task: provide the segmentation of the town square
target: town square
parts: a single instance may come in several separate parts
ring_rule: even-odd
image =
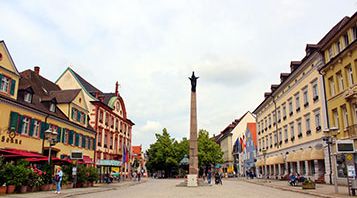
[[[38,0],[0,0],[0,16],[2,20],[0,31],[0,196],[16,198],[83,197],[87,198],[114,197],[270,197],[357,197],[357,2],[353,0],[340,1],[334,0],[299,1],[275,0],[249,2],[238,0],[157,1],[95,0],[54,1]]]

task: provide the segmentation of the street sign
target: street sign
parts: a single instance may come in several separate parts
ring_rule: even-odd
[[[336,141],[337,153],[354,153],[355,151],[354,144],[353,140],[338,140]]]

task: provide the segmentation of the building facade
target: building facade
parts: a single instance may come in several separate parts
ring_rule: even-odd
[[[34,71],[28,70],[22,72],[18,72],[4,42],[0,40],[0,141],[0,148],[4,153],[8,150],[39,153],[45,156],[49,155],[50,144],[46,139],[44,132],[49,130],[57,133],[54,144],[51,148],[51,156],[63,159],[69,159],[72,152],[74,151],[82,153],[84,158],[82,161],[89,164],[93,163],[95,146],[95,131],[88,125],[88,121],[86,116],[88,111],[82,90],[65,90],[61,89],[54,83],[41,76],[39,67],[35,67]],[[80,110],[81,114],[72,114],[68,109],[74,107]]]
[[[335,128],[334,134],[338,140],[353,140],[356,149],[357,141],[356,142],[357,134],[357,49],[357,15],[356,13],[351,17],[345,17],[334,27],[330,31],[320,42],[321,48],[320,50],[324,58],[324,65],[321,69],[326,86],[326,98],[328,113],[330,130]],[[342,162],[335,162],[333,167],[340,182],[346,182],[347,172],[345,164]],[[353,162],[355,169],[356,167],[357,155],[353,152]],[[332,147],[332,153],[336,155],[336,146],[334,143]],[[340,157],[341,153],[336,156]]]
[[[114,93],[104,93],[92,85],[70,68],[67,68],[56,82],[61,88],[72,89],[80,89],[84,91],[87,104],[90,113],[89,114],[90,120],[89,124],[94,128],[97,133],[96,140],[97,140],[96,145],[95,162],[102,176],[109,173],[113,170],[117,170],[119,168],[123,176],[130,177],[129,173],[131,168],[130,164],[131,154],[132,128],[134,124],[131,120],[127,118],[127,114],[123,98],[119,95],[117,82],[116,84]]]
[[[215,135],[215,140],[217,144],[219,144],[221,149],[223,153],[223,161],[224,159],[223,169],[224,171],[229,173],[233,173],[233,171],[238,174],[243,175],[244,173],[243,168],[243,164],[242,159],[240,160],[242,163],[239,163],[239,154],[238,152],[234,150],[234,145],[237,140],[239,141],[239,137],[240,137],[245,134],[247,125],[247,123],[255,123],[255,119],[254,115],[250,112],[248,110],[248,112],[244,114],[241,118],[235,120],[216,136]]]
[[[265,99],[254,111],[256,118],[258,133],[258,159],[256,163],[258,167],[257,174],[266,177],[279,179],[287,176],[292,173],[297,173],[320,181],[324,181],[325,171],[325,148],[323,140],[323,130],[327,128],[326,121],[326,109],[324,103],[325,98],[324,93],[322,76],[319,74],[318,69],[323,63],[322,57],[319,53],[316,45],[308,44],[306,48],[306,56],[300,61],[292,61],[290,65],[291,73],[282,73],[280,76],[281,81],[279,85],[271,85],[271,92],[264,93]]]

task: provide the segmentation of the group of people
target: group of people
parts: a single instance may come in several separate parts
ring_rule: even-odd
[[[291,173],[289,177],[289,184],[292,186],[296,186],[299,182],[303,182],[307,179],[303,176],[302,176],[298,173],[294,173],[296,172],[292,173]]]
[[[206,172],[203,176],[204,181],[207,174],[207,182],[210,185],[212,181],[212,176],[213,176],[215,180],[215,184],[221,184],[222,186],[222,179],[223,175],[221,171],[217,170],[212,173],[211,169],[208,169],[207,173]]]

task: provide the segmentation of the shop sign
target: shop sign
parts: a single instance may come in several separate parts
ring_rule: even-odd
[[[99,160],[97,163],[97,165],[104,166],[121,166],[122,162],[121,164],[121,161],[115,160]]]
[[[22,140],[17,139],[13,137],[7,137],[3,135],[2,137],[1,135],[1,142],[4,142],[12,144],[17,144],[21,145],[22,144]]]
[[[71,154],[71,159],[76,159],[74,160],[83,159],[83,155],[82,151],[72,151]]]
[[[337,153],[353,153],[355,152],[354,145],[354,144],[353,140],[338,140],[336,141]]]

